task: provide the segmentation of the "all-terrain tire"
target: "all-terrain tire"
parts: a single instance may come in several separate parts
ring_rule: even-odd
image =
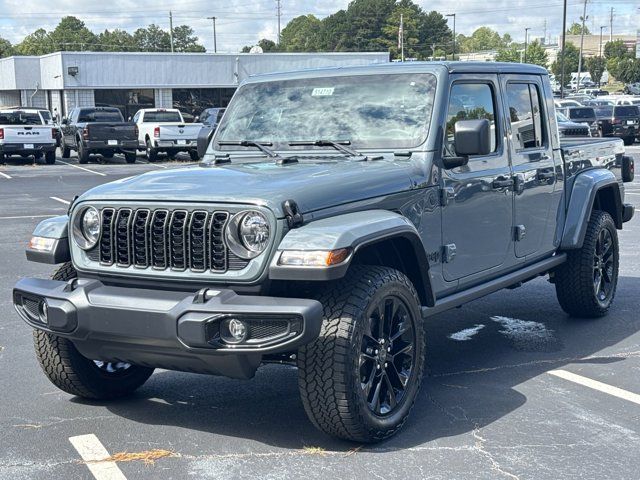
[[[151,162],[156,162],[158,157],[158,153],[156,149],[154,148],[153,147],[149,138],[147,138],[146,141],[146,156],[148,161]]]
[[[424,369],[425,347],[425,338],[419,298],[411,282],[403,273],[388,267],[355,265],[351,267],[344,279],[329,285],[316,297],[324,306],[324,319],[319,338],[313,342],[300,348],[298,354],[299,389],[305,410],[315,426],[330,435],[349,440],[363,442],[376,442],[392,436],[403,426],[412,408],[419,390]],[[364,345],[364,338],[375,304],[393,295],[403,303],[412,319],[410,328],[414,336],[413,367],[407,381],[404,395],[387,415],[376,414],[369,406],[363,387],[361,352]]]
[[[126,163],[131,164],[135,163],[136,162],[137,154],[134,152],[125,152],[125,155],[124,153]]]
[[[189,150],[189,154],[192,161],[196,161],[200,160],[200,157],[197,151],[195,150]]]
[[[555,270],[554,278],[558,300],[563,310],[573,317],[596,318],[606,315],[614,299],[617,285],[619,266],[619,250],[617,232],[613,218],[608,212],[594,210],[591,215],[582,248],[567,252],[567,261]],[[604,274],[610,279],[610,286],[608,290],[599,295],[595,285],[598,272],[598,265],[602,265],[602,260],[598,261],[600,235],[611,238],[610,255],[611,265],[601,272],[602,281],[605,281]]]
[[[63,159],[67,159],[70,158],[70,154],[71,152],[70,148],[64,145],[64,142],[61,148],[62,150],[62,151],[61,155]]]
[[[125,396],[131,393],[143,384],[153,372],[152,368],[141,367],[132,365],[120,371],[108,372],[101,368],[93,361],[81,355],[70,340],[36,329],[33,333],[36,356],[45,374],[56,387],[70,394],[90,399],[106,400]],[[65,281],[76,277],[76,273],[71,263],[66,263],[55,272],[52,279]]]
[[[46,164],[50,165],[55,164],[56,157],[55,156],[55,150],[53,151],[49,151],[45,153],[45,160]]]
[[[78,158],[78,162],[81,164],[87,164],[89,161],[89,151],[82,145],[81,141],[78,141],[78,148],[77,152]]]

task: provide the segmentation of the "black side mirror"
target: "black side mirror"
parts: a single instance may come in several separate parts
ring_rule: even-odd
[[[211,141],[214,131],[214,129],[205,126],[200,129],[197,140],[197,151],[200,158],[204,157],[204,156]]]
[[[488,155],[491,151],[491,128],[489,120],[485,119],[477,120],[461,120],[455,123],[454,130],[455,146],[456,154],[460,156],[477,156]]]
[[[68,125],[69,121],[67,117],[65,117],[61,120],[61,124],[64,125]]]

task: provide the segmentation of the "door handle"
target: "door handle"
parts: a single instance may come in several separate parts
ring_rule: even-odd
[[[492,187],[493,189],[497,189],[506,188],[511,186],[514,185],[514,179],[512,178],[499,177],[495,179],[494,179],[492,183]]]

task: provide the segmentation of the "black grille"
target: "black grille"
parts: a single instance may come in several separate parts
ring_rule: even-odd
[[[23,297],[22,304],[25,310],[32,319],[38,320],[40,317],[40,301],[25,297]]]
[[[209,270],[218,273],[245,268],[249,262],[234,255],[227,248],[224,232],[230,216],[226,211],[185,210],[112,208],[108,207],[101,210],[102,233],[96,256],[100,263],[107,266],[115,265],[124,267],[132,265],[140,269],[150,268],[161,270],[170,269],[180,271],[204,272]]]
[[[252,322],[250,325],[249,339],[263,339],[282,335],[288,332],[288,321],[280,321],[274,320],[272,321]]]
[[[582,128],[569,128],[562,130],[563,135],[566,136],[589,136],[589,129],[586,127]]]

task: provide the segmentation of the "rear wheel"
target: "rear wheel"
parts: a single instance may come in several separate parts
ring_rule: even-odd
[[[87,149],[83,146],[82,142],[78,141],[78,160],[80,164],[87,164],[89,161],[89,153]]]
[[[197,161],[201,158],[196,150],[190,150],[189,153],[190,157],[192,161]]]
[[[152,145],[150,139],[146,138],[146,156],[149,162],[153,162],[157,161],[157,155],[158,155],[157,151]]]
[[[62,158],[66,159],[70,158],[70,153],[71,151],[69,147],[68,147],[63,144],[62,149],[62,155],[61,153]]]
[[[125,156],[126,163],[131,164],[135,163],[136,159],[136,152],[125,152],[124,156]]]
[[[555,281],[557,296],[560,304],[564,311],[573,316],[577,317],[594,318],[604,316],[612,304],[616,292],[619,267],[619,250],[617,232],[614,221],[609,213],[596,210],[591,214],[583,245],[581,249],[569,251],[567,261],[555,271]]]
[[[629,146],[633,144],[635,140],[635,138],[633,137],[624,137],[623,140],[623,142],[625,146]]]
[[[424,369],[425,339],[419,299],[409,279],[399,271],[387,267],[367,266],[353,266],[345,278],[331,286],[318,296],[324,307],[324,319],[320,335],[317,340],[300,348],[298,357],[299,387],[305,410],[316,427],[331,435],[350,440],[365,442],[380,441],[396,433],[405,423],[418,393]]]
[[[51,165],[55,163],[55,150],[51,151],[49,151],[45,153],[45,160],[46,164]]]
[[[37,358],[45,374],[53,384],[62,390],[73,395],[91,399],[109,399],[121,397],[130,394],[144,383],[152,373],[154,369],[132,365],[122,362],[107,362],[89,359],[81,355],[71,341],[40,330],[33,330],[34,344]],[[72,264],[66,263],[51,277],[56,280],[68,280],[77,276]]]

